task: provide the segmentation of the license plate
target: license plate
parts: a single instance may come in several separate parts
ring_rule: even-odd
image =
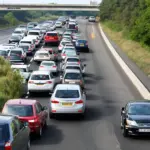
[[[75,82],[68,82],[71,84],[75,84]]]
[[[65,106],[72,106],[74,104],[71,102],[63,102],[62,105]]]
[[[37,83],[36,85],[43,85],[45,84],[41,84]]]
[[[139,129],[139,132],[150,132],[150,129]]]
[[[85,44],[81,44],[79,45],[83,47],[84,45]]]

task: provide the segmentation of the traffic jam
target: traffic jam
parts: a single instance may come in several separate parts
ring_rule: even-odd
[[[31,146],[30,136],[34,134],[36,138],[42,138],[43,132],[47,128],[49,119],[56,119],[59,114],[76,114],[79,118],[84,119],[87,110],[86,109],[86,84],[84,78],[86,71],[86,64],[84,64],[80,58],[80,53],[88,53],[90,52],[87,39],[85,39],[80,31],[80,27],[75,16],[69,17],[58,17],[56,21],[51,20],[40,23],[35,22],[31,22],[26,25],[20,25],[15,29],[10,38],[8,44],[0,44],[0,55],[6,59],[11,63],[11,67],[14,71],[18,71],[23,78],[23,82],[27,87],[27,91],[28,95],[36,95],[44,93],[49,95],[49,99],[48,106],[43,106],[38,100],[21,98],[8,100],[3,107],[0,117],[0,150],[21,150],[24,146],[24,149],[29,150]],[[127,103],[121,110],[121,119],[120,123],[121,131],[124,137],[128,137],[129,135],[150,134],[150,105],[148,101],[135,101]],[[38,67],[35,71],[31,70],[29,62],[33,61]],[[88,21],[91,22],[95,22],[95,17],[91,16]]]

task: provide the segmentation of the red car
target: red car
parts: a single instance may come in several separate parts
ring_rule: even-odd
[[[59,36],[57,32],[51,31],[52,32],[47,32],[45,36],[44,35],[44,40],[46,46],[48,43],[55,43],[59,44],[60,41]]]
[[[5,104],[3,108],[2,113],[6,114],[17,115],[20,120],[23,121],[27,121],[29,124],[30,132],[32,133],[36,133],[40,138],[42,135],[43,127],[45,127],[47,126],[47,122],[48,114],[46,110],[47,110],[47,108],[46,106],[42,106],[37,100],[23,99],[11,99],[13,100],[8,100]]]

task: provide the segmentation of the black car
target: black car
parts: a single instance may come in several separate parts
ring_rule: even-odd
[[[29,150],[30,148],[30,130],[28,126],[28,123],[24,122],[21,122],[17,117],[9,115],[6,115],[0,114],[0,150]]]
[[[9,43],[19,43],[22,38],[20,35],[13,35],[15,36],[11,36],[10,40],[9,38]]]
[[[150,135],[150,101],[146,100],[140,100],[142,101],[129,102],[126,106],[122,108],[121,113],[121,127],[123,136],[126,137],[130,135]]]

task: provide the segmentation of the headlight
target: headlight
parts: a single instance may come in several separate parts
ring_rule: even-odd
[[[139,125],[135,122],[137,121],[130,120],[126,120],[127,125],[132,126],[137,126]]]

